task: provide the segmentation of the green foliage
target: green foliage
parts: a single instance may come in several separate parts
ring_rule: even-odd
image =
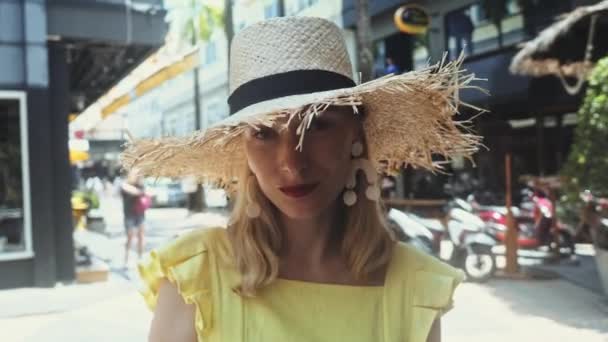
[[[570,154],[562,172],[568,178],[567,195],[569,200],[577,199],[580,191],[588,189],[599,194],[608,194],[608,56],[599,61],[588,79],[588,89],[583,103],[579,110],[575,132],[574,142],[571,148]]]
[[[216,28],[220,27],[224,28],[224,18],[222,6],[216,1],[192,0],[166,0],[165,4],[168,10],[166,19],[169,23],[169,38],[185,45],[193,45],[199,41],[208,41]]]
[[[85,191],[77,190],[72,192],[72,200],[77,199],[82,202],[87,203],[89,207],[89,209],[98,209],[100,204],[99,202],[99,198],[95,192],[91,191]]]

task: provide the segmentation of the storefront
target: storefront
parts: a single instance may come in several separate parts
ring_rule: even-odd
[[[422,1],[379,0],[370,3],[372,33],[375,43],[375,57],[381,71],[389,57],[397,61],[398,69],[402,72],[416,69],[429,59],[433,63],[442,59],[445,53],[450,60],[458,57],[462,51],[465,55],[463,67],[481,80],[476,84],[487,90],[490,95],[476,90],[463,90],[460,97],[463,101],[490,111],[475,120],[476,131],[484,137],[484,143],[489,149],[482,149],[476,156],[476,168],[469,163],[455,166],[452,179],[456,179],[459,172],[468,173],[467,177],[476,177],[483,187],[501,191],[504,187],[504,154],[508,151],[513,154],[514,177],[520,174],[554,174],[558,172],[567,155],[575,122],[577,108],[581,102],[581,96],[570,96],[564,91],[557,78],[534,79],[515,75],[509,72],[509,65],[520,44],[535,35],[554,20],[557,15],[570,10],[580,4],[598,2],[593,0],[563,1],[555,4],[550,0],[533,1],[525,8],[521,6],[522,2],[514,0],[504,1],[503,16],[498,26],[486,13],[483,2],[478,0]],[[403,186],[403,196],[444,196],[441,186],[448,179],[442,175],[433,177],[417,171],[407,170]],[[394,23],[394,12],[403,5],[420,7],[430,16],[430,23],[426,36],[401,33]],[[355,0],[343,0],[345,28],[354,27],[356,23]],[[457,119],[464,120],[471,118],[464,107]],[[430,191],[422,180],[429,178],[434,183]]]
[[[131,1],[139,5],[127,8],[125,4],[114,1],[90,0],[77,1],[59,0],[0,0],[0,278],[0,288],[31,286],[53,286],[59,281],[72,281],[75,273],[71,204],[71,175],[68,147],[68,117],[70,113],[76,113],[105,92],[139,62],[162,44],[166,27],[163,11],[134,10],[143,8],[154,9],[155,0]]]

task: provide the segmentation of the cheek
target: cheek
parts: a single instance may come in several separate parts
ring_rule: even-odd
[[[248,165],[250,169],[254,174],[259,175],[266,173],[268,169],[271,169],[270,165],[272,161],[269,157],[271,155],[268,153],[262,153],[259,149],[251,148],[246,148],[246,157]]]
[[[311,159],[314,159],[314,164],[320,169],[329,177],[344,177],[348,171],[350,163],[350,141],[342,140],[330,142],[332,143],[322,142],[312,142],[309,148]]]

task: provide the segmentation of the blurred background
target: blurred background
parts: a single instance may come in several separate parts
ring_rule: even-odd
[[[471,159],[440,160],[446,171],[436,174],[405,167],[397,177],[383,176],[382,189],[388,223],[400,239],[465,271],[468,281],[457,290],[455,308],[443,320],[444,341],[608,341],[608,63],[608,1],[557,0],[0,0],[0,336],[2,341],[145,341],[151,316],[138,293],[138,244],[128,242],[124,224],[126,174],[121,170],[119,155],[128,139],[189,135],[227,117],[229,42],[238,31],[258,21],[277,16],[318,16],[333,21],[342,29],[356,74],[364,81],[390,74],[419,70],[431,64],[463,57],[463,68],[481,80],[474,84],[488,91],[465,89],[458,96],[464,102],[455,118],[483,137],[484,147]],[[231,207],[230,194],[208,185],[198,185],[191,179],[143,179],[140,185],[146,197],[142,255],[189,230],[225,225]],[[489,111],[478,116],[475,107]]]

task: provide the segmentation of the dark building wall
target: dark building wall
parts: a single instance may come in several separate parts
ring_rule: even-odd
[[[74,278],[73,226],[71,211],[71,172],[69,160],[68,141],[69,134],[68,129],[68,118],[70,105],[69,96],[69,79],[70,71],[67,62],[67,52],[64,45],[56,44],[49,44],[50,90],[50,105],[51,153],[53,161],[52,168],[53,184],[53,200],[52,205],[55,230],[54,235],[55,252],[57,260],[56,271],[58,280],[70,280]]]
[[[28,89],[28,122],[30,150],[29,154],[31,199],[33,246],[35,255],[33,264],[34,286],[54,286],[56,281],[56,272],[57,264],[55,238],[55,230],[53,204],[54,197],[53,188],[53,168],[51,122],[49,107],[48,89]]]
[[[69,181],[64,180],[69,176],[67,141],[67,111],[65,102],[68,98],[66,85],[65,60],[61,53],[50,56],[50,62],[55,69],[49,76],[49,54],[46,41],[46,8],[44,0],[0,0],[0,10],[11,19],[0,22],[0,61],[4,66],[0,78],[0,90],[21,91],[26,92],[28,140],[30,198],[33,258],[7,261],[0,261],[0,288],[27,286],[54,286],[58,280],[73,280],[74,255],[73,257]]]

